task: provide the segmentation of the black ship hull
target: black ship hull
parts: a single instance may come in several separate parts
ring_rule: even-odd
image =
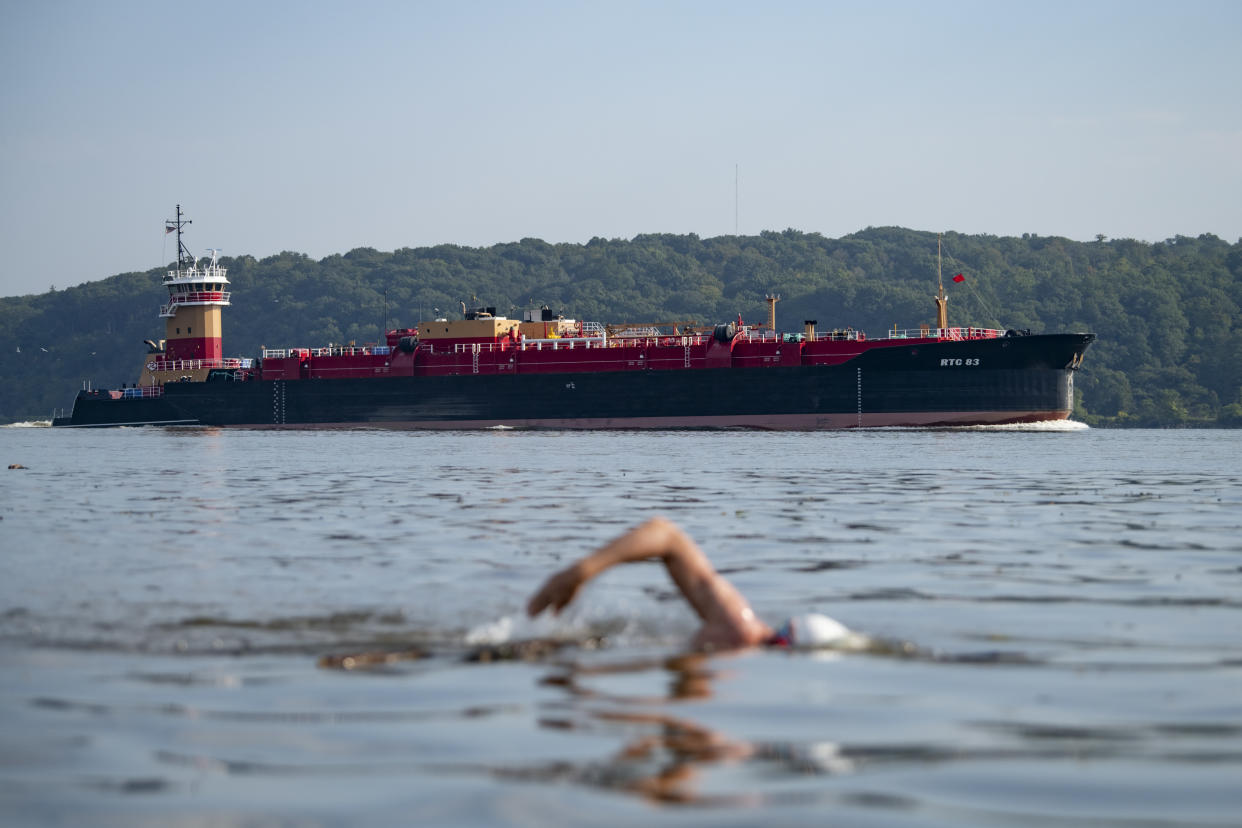
[[[80,393],[71,416],[54,421],[56,426],[183,425],[264,427],[515,428],[719,428],[826,429],[889,426],[937,426],[1041,421],[1068,418],[1073,406],[1073,374],[1093,334],[1056,334],[920,344],[874,343],[867,351],[841,365],[492,375],[388,377],[341,379],[218,381],[167,384],[161,398],[115,399],[89,392]]]
[[[70,416],[53,418],[53,427],[113,427],[155,425],[200,425],[198,418],[183,414],[163,397],[130,398],[112,399],[107,391],[79,391]]]

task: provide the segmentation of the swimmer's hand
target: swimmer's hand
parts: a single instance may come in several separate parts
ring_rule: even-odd
[[[583,584],[589,577],[580,562],[552,575],[531,598],[528,603],[527,610],[529,616],[533,618],[549,607],[558,615],[572,601]]]

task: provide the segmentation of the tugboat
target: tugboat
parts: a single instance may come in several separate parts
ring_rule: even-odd
[[[604,325],[564,318],[545,307],[511,320],[490,307],[462,308],[462,319],[435,318],[412,328],[386,331],[384,345],[266,348],[259,358],[223,358],[221,310],[230,304],[229,282],[214,250],[205,264],[190,254],[181,237],[186,221],[179,205],[165,232],[177,233],[178,261],[163,279],[170,296],[158,315],[165,320],[165,339],[147,342],[148,352],[135,387],[79,391],[70,416],[54,418],[54,427],[207,425],[259,428],[370,427],[417,429],[538,428],[574,429],[707,428],[820,429],[1024,423],[1068,418],[1073,407],[1073,378],[1094,333],[1032,334],[1027,331],[949,326],[943,279],[939,279],[936,322],[871,338],[852,328],[819,331],[817,320],[806,320],[800,333],[778,333],[775,320],[776,295],[768,296],[768,325],[747,326],[741,319],[703,329],[686,323]]]

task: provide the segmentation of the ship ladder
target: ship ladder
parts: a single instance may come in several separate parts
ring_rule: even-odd
[[[273,384],[273,423],[282,425],[286,423],[286,403],[285,382],[277,379]]]
[[[862,381],[862,372],[860,367],[856,369],[857,375],[857,427],[862,428],[863,424],[863,404]]]

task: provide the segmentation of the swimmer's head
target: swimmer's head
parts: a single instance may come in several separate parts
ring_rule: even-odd
[[[823,614],[809,613],[789,618],[778,632],[775,640],[790,647],[811,649],[831,646],[844,643],[852,635],[850,630],[839,622]]]

